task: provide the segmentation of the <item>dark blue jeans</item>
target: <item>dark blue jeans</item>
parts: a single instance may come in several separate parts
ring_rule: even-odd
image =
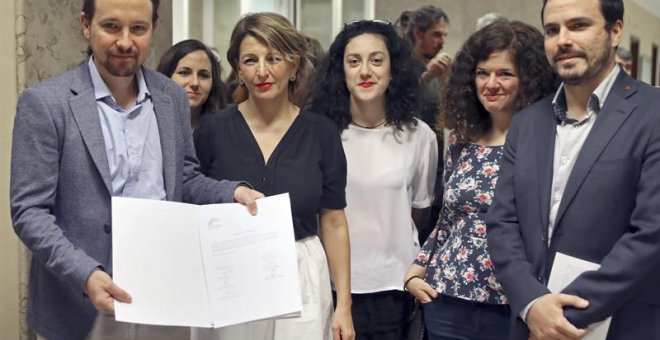
[[[509,306],[503,305],[490,305],[452,297],[441,294],[430,303],[423,304],[424,317],[429,340],[451,339],[456,340],[508,340],[510,312]]]

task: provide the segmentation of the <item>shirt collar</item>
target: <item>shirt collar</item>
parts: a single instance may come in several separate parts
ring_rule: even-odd
[[[611,71],[607,76],[596,88],[591,95],[588,104],[587,117],[584,121],[588,120],[594,113],[599,113],[614,83],[616,78],[621,70],[619,66],[615,64]],[[568,115],[565,93],[564,88],[564,83],[562,83],[556,93],[552,102],[553,110],[559,122],[566,124],[571,124],[580,123]]]
[[[88,59],[88,65],[94,90],[95,98],[97,100],[105,100],[106,98],[110,98],[112,102],[116,104],[115,100],[106,84],[101,77],[99,72],[93,60],[93,56]],[[151,96],[145,81],[142,69],[140,66],[135,74],[138,86],[138,94],[135,105],[142,104],[146,99],[151,98]]]

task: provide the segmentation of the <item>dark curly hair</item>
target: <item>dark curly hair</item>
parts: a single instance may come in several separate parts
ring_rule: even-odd
[[[473,141],[484,134],[491,128],[492,122],[489,114],[478,99],[475,84],[475,73],[478,62],[487,60],[493,52],[508,50],[512,54],[519,80],[519,88],[514,111],[519,111],[525,107],[554,92],[559,84],[557,76],[547,61],[544,48],[544,39],[540,32],[534,27],[519,21],[495,22],[486,26],[469,37],[455,57],[445,94],[439,121],[439,127],[456,130],[460,139]]]
[[[180,42],[174,45],[163,54],[156,69],[159,72],[171,78],[175,71],[180,60],[190,53],[200,50],[205,52],[211,65],[211,71],[212,83],[207,101],[203,104],[200,116],[224,109],[227,105],[226,99],[228,91],[226,85],[222,82],[220,65],[218,60],[209,47],[199,40],[189,39]]]
[[[364,34],[377,34],[384,38],[390,56],[391,70],[391,78],[386,93],[386,117],[387,123],[401,129],[403,124],[416,125],[415,114],[419,90],[419,77],[423,70],[423,66],[411,58],[411,46],[409,42],[402,38],[391,24],[378,21],[363,20],[345,25],[344,29],[339,33],[330,47],[327,55],[315,76],[314,86],[311,92],[311,111],[325,115],[332,119],[343,131],[351,121],[350,104],[350,94],[346,85],[344,69],[344,54],[346,46],[352,38]]]

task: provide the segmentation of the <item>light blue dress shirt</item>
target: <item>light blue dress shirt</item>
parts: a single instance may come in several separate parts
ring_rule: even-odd
[[[138,95],[133,106],[128,108],[118,105],[112,94],[100,75],[91,57],[88,62],[104,138],[112,185],[112,195],[117,196],[164,200],[166,196],[163,174],[163,162],[159,131],[151,97],[141,69],[136,72],[136,78],[138,86]]]

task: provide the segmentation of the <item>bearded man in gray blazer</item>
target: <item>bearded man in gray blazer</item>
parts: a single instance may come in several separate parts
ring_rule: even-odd
[[[44,81],[24,91],[18,102],[13,135],[10,194],[12,219],[17,235],[33,253],[29,290],[28,323],[43,339],[102,339],[106,337],[158,339],[173,338],[172,329],[117,323],[112,315],[114,301],[130,302],[130,295],[112,282],[111,245],[111,196],[121,196],[189,202],[200,204],[236,201],[247,205],[255,212],[254,200],[262,195],[237,182],[216,181],[200,175],[191,138],[188,101],[183,91],[167,78],[141,66],[149,53],[153,31],[157,22],[158,0],[85,0],[80,18],[84,35],[89,42],[91,57],[74,69]]]

